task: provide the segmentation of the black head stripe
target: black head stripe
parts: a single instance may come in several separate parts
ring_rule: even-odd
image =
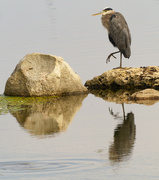
[[[105,8],[104,11],[114,10],[112,8]]]

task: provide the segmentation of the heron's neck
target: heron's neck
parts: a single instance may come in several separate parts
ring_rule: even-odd
[[[105,13],[107,14],[102,15],[101,20],[104,27],[108,30],[108,27],[111,16],[116,12],[112,10],[112,11]]]

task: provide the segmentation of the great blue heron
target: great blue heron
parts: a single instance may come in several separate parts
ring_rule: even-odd
[[[119,50],[119,51],[111,53],[108,57],[105,63],[110,62],[110,57],[112,56],[115,58],[117,58],[113,55],[120,52],[120,69],[122,66],[122,54],[123,54],[125,58],[129,58],[131,54],[131,48],[130,50],[131,40],[131,35],[126,21],[124,17],[121,13],[117,12],[116,12],[111,8],[105,7],[101,12],[91,15],[93,16],[98,15],[102,15],[101,20],[103,25],[108,31],[108,36],[110,41],[113,45],[113,46],[118,48]]]

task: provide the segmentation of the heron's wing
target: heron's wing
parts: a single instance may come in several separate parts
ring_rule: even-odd
[[[115,44],[123,54],[126,53],[124,52],[126,48],[130,47],[131,41],[131,37],[129,29],[125,19],[122,14],[116,12],[116,13],[111,16],[109,23],[109,38],[113,45]]]

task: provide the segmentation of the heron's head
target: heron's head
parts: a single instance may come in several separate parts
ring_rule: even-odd
[[[100,15],[104,15],[109,14],[115,11],[111,8],[107,7],[105,7],[101,12],[94,14],[91,16]]]

